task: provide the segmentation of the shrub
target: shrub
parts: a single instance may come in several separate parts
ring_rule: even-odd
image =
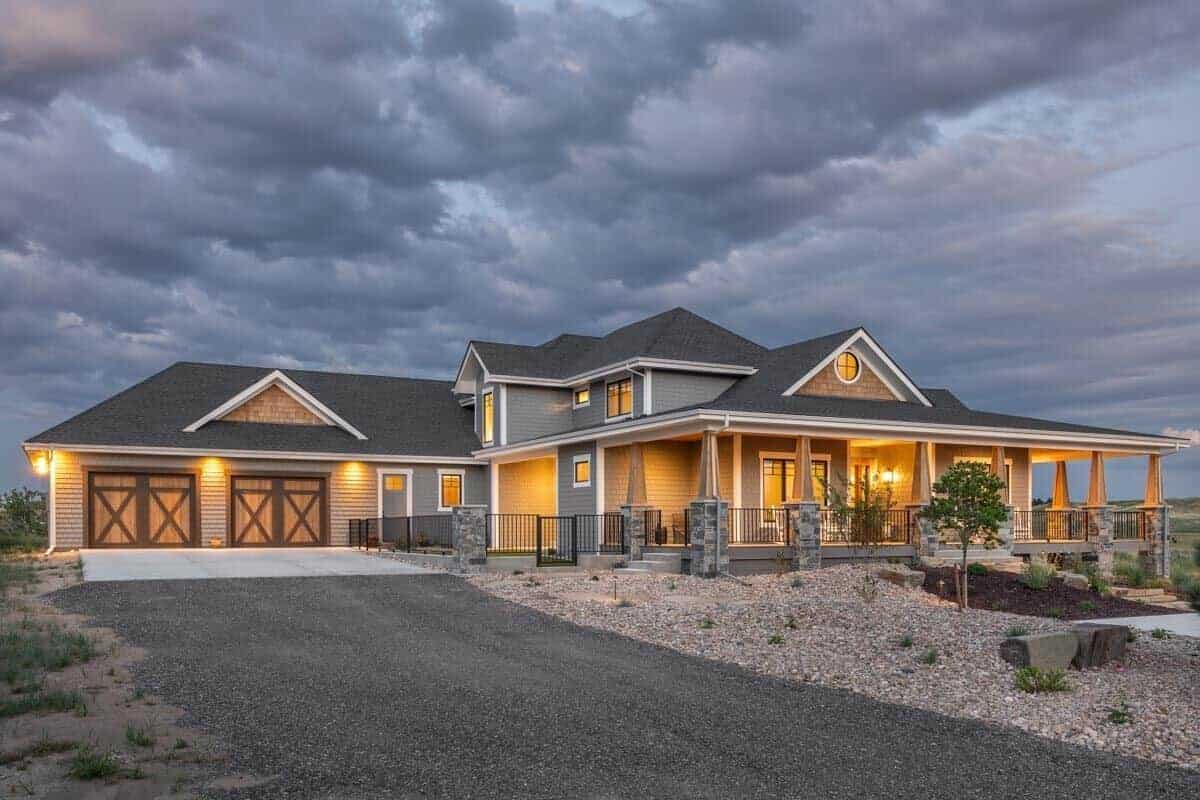
[[[1117,582],[1128,587],[1138,588],[1145,587],[1147,580],[1147,575],[1145,569],[1138,558],[1128,553],[1117,553],[1114,559],[1113,574]]]
[[[1109,581],[1099,570],[1095,565],[1089,565],[1086,572],[1089,589],[1098,594],[1104,594],[1109,591],[1110,586]]]
[[[1132,627],[1128,629],[1126,643],[1133,643],[1138,639],[1139,633],[1137,629]]]
[[[1048,588],[1051,580],[1055,574],[1055,568],[1046,562],[1036,560],[1031,560],[1024,565],[1019,580],[1027,587],[1034,590],[1044,590]]]
[[[980,577],[988,575],[988,569],[983,563],[975,562],[968,565],[967,570],[968,574],[974,577]]]
[[[1013,625],[1006,630],[1006,636],[1011,638],[1029,635],[1029,630],[1022,626]]]
[[[1065,672],[1061,669],[1043,670],[1037,667],[1030,666],[1017,669],[1014,676],[1014,684],[1017,689],[1031,694],[1069,691],[1071,687],[1066,678]]]
[[[131,723],[127,723],[125,730],[125,739],[130,745],[140,747],[152,747],[155,742],[155,738],[147,727],[136,726]]]
[[[82,746],[76,751],[68,771],[68,776],[80,780],[92,780],[109,778],[118,774],[121,770],[119,762],[110,752],[98,753],[90,746]]]
[[[710,629],[715,627],[715,622],[711,618],[706,616],[701,620],[700,624],[700,628],[705,629]]]
[[[75,691],[65,692],[53,691],[21,696],[8,700],[0,701],[0,719],[35,712],[49,713],[75,710],[85,716],[86,708],[82,695]]]
[[[900,648],[908,649],[912,647],[914,643],[913,636],[906,634],[900,638],[898,644]]]
[[[1171,638],[1172,635],[1170,631],[1164,628],[1159,627],[1151,630],[1151,636],[1156,639],[1163,640]]]
[[[1200,612],[1200,580],[1192,586],[1187,595],[1187,600],[1195,611]]]
[[[920,658],[921,663],[928,665],[933,665],[937,663],[939,656],[938,651],[934,648],[929,648],[924,652]]]
[[[1132,715],[1126,702],[1122,700],[1117,707],[1109,709],[1107,718],[1110,723],[1121,725],[1129,723],[1132,719]]]
[[[1093,601],[1087,600],[1079,602],[1078,607],[1081,612],[1087,613],[1095,611],[1097,607]]]

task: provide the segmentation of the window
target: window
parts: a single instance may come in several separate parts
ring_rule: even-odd
[[[486,444],[492,443],[494,439],[494,394],[491,390],[482,395],[482,442]]]
[[[574,407],[576,408],[585,407],[590,405],[590,387],[585,387],[574,390]]]
[[[606,418],[611,418],[624,416],[632,414],[633,395],[631,378],[627,378],[607,384],[607,405]]]
[[[795,499],[795,462],[793,458],[765,458],[762,462],[762,500],[764,508],[776,508]],[[828,500],[827,488],[830,463],[826,460],[818,460],[814,458],[811,462],[811,470],[815,500],[824,507]]]
[[[573,460],[573,484],[574,488],[582,488],[591,486],[590,474],[591,468],[591,456],[589,454],[575,456]]]
[[[439,511],[446,511],[463,504],[463,472],[439,472]]]
[[[858,358],[854,354],[847,351],[840,354],[837,359],[836,364],[836,372],[839,378],[846,383],[852,383],[856,381],[860,374],[860,366]]]
[[[406,475],[386,475],[384,481],[386,491],[404,491],[406,486]]]

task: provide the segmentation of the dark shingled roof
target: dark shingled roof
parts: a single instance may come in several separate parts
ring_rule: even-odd
[[[191,434],[182,430],[273,371],[275,368],[180,362],[28,441],[51,444],[143,446],[233,450],[254,450],[455,457],[468,457],[477,446],[472,409],[460,407],[448,381],[429,380],[284,369],[279,370],[369,438],[361,441],[339,427],[319,425],[290,425],[213,421]]]
[[[656,358],[746,366],[755,366],[768,351],[763,347],[683,308],[676,308],[617,329],[602,337],[593,337],[565,334],[538,346],[530,346],[482,341],[471,342],[490,373],[500,375],[562,379],[608,365],[639,357]]]

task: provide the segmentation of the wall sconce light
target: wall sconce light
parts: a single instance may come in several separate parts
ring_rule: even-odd
[[[885,483],[890,484],[897,482],[898,478],[897,470],[889,468],[882,472],[882,479]]]
[[[45,476],[49,474],[53,458],[53,450],[40,450],[38,451],[32,451],[30,457],[30,462],[35,473],[40,476]]]

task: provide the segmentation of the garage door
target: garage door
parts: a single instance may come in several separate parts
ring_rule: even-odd
[[[90,472],[88,476],[88,540],[91,547],[188,547],[197,545],[198,522],[195,501],[195,476],[189,475]]]
[[[233,476],[231,486],[231,545],[247,547],[287,546],[319,546],[327,543],[326,526],[326,487],[324,477],[285,477]]]

